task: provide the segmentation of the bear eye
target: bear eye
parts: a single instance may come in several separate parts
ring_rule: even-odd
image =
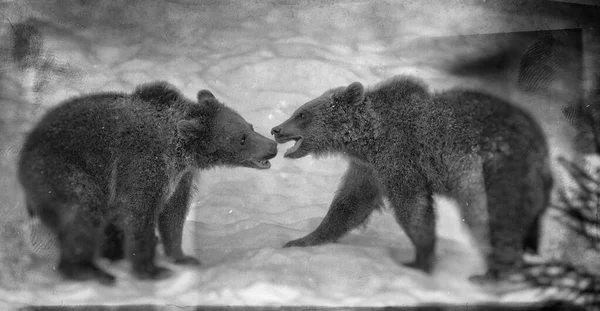
[[[241,145],[244,145],[246,140],[246,135],[244,134],[241,139],[240,141]]]
[[[303,119],[305,115],[303,114],[305,113],[301,113],[297,115],[297,119]]]

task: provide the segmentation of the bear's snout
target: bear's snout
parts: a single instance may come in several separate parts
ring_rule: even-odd
[[[285,123],[282,124],[275,127],[271,130],[271,133],[274,137],[276,142],[279,143],[283,143],[283,142],[291,140],[291,137],[294,136],[291,132],[290,129],[285,127]]]
[[[277,143],[273,141],[272,141],[269,153],[267,155],[265,158],[267,159],[271,159],[275,157],[276,156],[278,151],[277,150]]]

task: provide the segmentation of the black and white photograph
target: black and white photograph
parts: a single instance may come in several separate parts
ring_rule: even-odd
[[[593,0],[15,0],[0,0],[0,310],[600,310],[600,2]]]

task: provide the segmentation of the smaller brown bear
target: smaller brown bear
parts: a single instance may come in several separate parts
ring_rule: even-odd
[[[158,228],[166,255],[177,264],[200,264],[197,259],[183,254],[181,246],[183,225],[187,214],[191,188],[197,169],[206,169],[217,166],[238,166],[262,169],[270,168],[269,160],[277,154],[275,142],[257,133],[240,115],[217,100],[210,91],[202,90],[197,93],[197,103],[184,98],[176,88],[164,81],[139,86],[132,94],[114,93],[93,94],[68,100],[49,111],[28,136],[21,153],[18,170],[19,179],[24,189],[27,208],[31,216],[38,216],[58,237],[60,248],[60,261],[57,268],[65,278],[79,280],[93,279],[105,284],[112,284],[116,279],[93,263],[99,249],[103,256],[115,260],[127,255],[132,262],[133,273],[140,279],[162,279],[171,274],[169,269],[154,264],[157,239],[154,231]]]
[[[538,124],[523,110],[499,98],[477,91],[457,89],[435,94],[429,93],[424,83],[411,77],[397,77],[366,91],[359,82],[328,91],[297,109],[288,120],[273,128],[272,133],[280,144],[294,139],[296,144],[285,153],[285,157],[295,159],[311,154],[340,153],[350,159],[350,165],[323,221],[314,232],[302,238],[289,242],[284,246],[307,246],[333,242],[366,220],[372,211],[382,206],[382,197],[388,197],[394,209],[396,218],[416,248],[415,260],[409,265],[427,272],[431,271],[434,263],[436,238],[432,195],[436,193],[451,196],[460,203],[464,218],[487,256],[489,271],[478,280],[494,280],[506,275],[521,264],[524,250],[537,251],[539,219],[547,206],[553,182],[549,167],[549,157],[545,136]]]

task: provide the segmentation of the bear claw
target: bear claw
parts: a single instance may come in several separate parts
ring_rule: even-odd
[[[432,270],[433,269],[432,264],[420,262],[415,260],[416,261],[407,262],[403,263],[403,266],[413,269],[416,269],[422,271],[426,273],[430,273]]]
[[[116,282],[116,278],[111,274],[103,270],[94,264],[89,262],[79,263],[69,263],[61,262],[58,267],[65,279],[77,281],[92,280],[98,281],[100,284],[107,285],[112,285]]]
[[[183,256],[183,257],[175,259],[174,262],[175,264],[180,265],[185,265],[194,266],[201,265],[201,262],[197,259],[191,256]]]
[[[328,242],[326,241],[320,241],[310,237],[304,237],[299,239],[298,239],[287,242],[283,247],[285,248],[292,247],[301,247],[314,246],[324,244]]]
[[[173,274],[172,270],[171,270],[167,268],[158,266],[154,266],[154,267],[142,270],[135,271],[135,274],[138,279],[143,280],[160,280],[168,278]]]

